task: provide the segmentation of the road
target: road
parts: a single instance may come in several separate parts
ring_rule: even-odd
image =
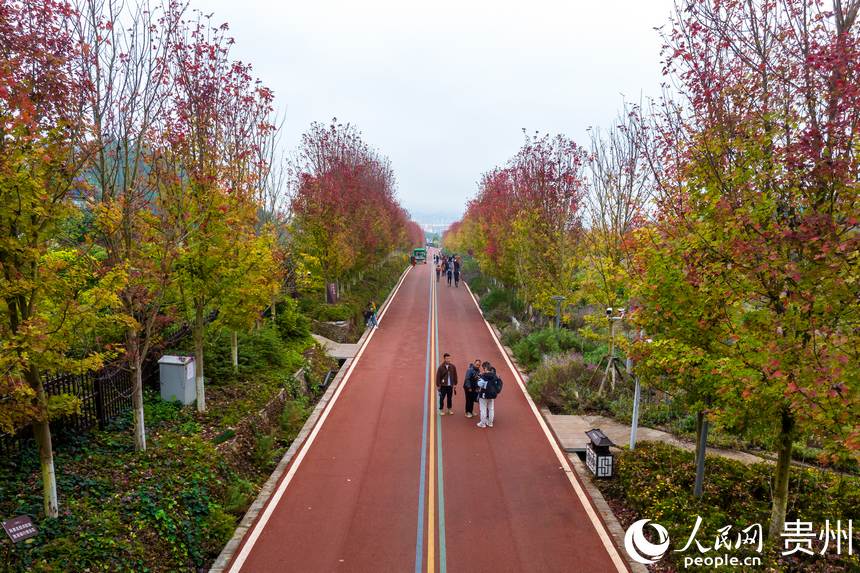
[[[382,314],[379,328],[364,342],[351,368],[315,427],[283,476],[277,490],[234,556],[230,572],[381,572],[628,571],[567,462],[515,374],[465,285],[448,287],[444,281],[437,284],[430,263],[410,269]],[[455,397],[455,415],[437,416],[433,375],[444,351],[450,353],[462,379],[469,361],[478,358],[492,362],[506,385],[497,402],[494,428],[476,428],[477,418],[465,418],[462,390]]]

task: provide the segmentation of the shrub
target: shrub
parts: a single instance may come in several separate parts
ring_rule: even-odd
[[[525,337],[524,333],[516,328],[511,324],[510,324],[501,329],[501,340],[503,344],[509,347],[512,347]]]
[[[294,351],[287,346],[277,330],[269,325],[249,333],[240,331],[237,335],[239,352],[238,356],[240,372],[244,375],[279,369],[288,364],[296,361]],[[206,376],[214,385],[234,379],[231,354],[230,331],[211,329],[207,334],[204,346]]]
[[[478,274],[470,277],[468,272],[464,272],[463,277],[464,281],[468,282],[469,288],[476,294],[480,296],[487,292],[491,287],[490,280],[482,275]]]
[[[704,521],[697,538],[712,544],[719,528],[730,524],[733,532],[755,523],[761,523],[766,533],[770,509],[773,466],[765,464],[748,465],[718,456],[707,456],[703,498],[692,496],[695,473],[693,453],[663,443],[639,442],[635,450],[623,450],[617,457],[617,474],[615,479],[597,482],[604,494],[630,511],[619,514],[626,520],[622,527],[639,518],[651,519],[666,527],[673,542],[672,549],[681,549],[689,536],[698,514]],[[860,479],[814,469],[793,467],[790,476],[791,499],[788,508],[787,521],[799,520],[813,523],[815,528],[822,527],[828,519],[832,525],[839,518],[845,524],[860,502]],[[803,555],[787,557],[780,556],[781,541],[777,540],[765,554],[763,561],[764,569],[776,571],[838,571],[857,570],[860,563],[856,554],[850,558],[844,550],[841,558],[831,554],[824,558]],[[670,550],[667,554],[668,559],[680,562],[684,555]],[[735,555],[745,555],[740,550]]]
[[[277,311],[275,322],[280,337],[285,341],[307,338],[310,332],[309,327],[310,323],[307,317],[299,311],[299,303],[294,299],[288,298],[277,305]]]
[[[250,456],[253,463],[258,467],[262,469],[268,468],[271,464],[273,460],[276,444],[274,435],[269,434],[258,434],[256,438],[253,449]]]
[[[509,323],[511,316],[520,316],[523,312],[523,305],[521,302],[511,290],[500,288],[493,288],[485,295],[480,298],[480,305],[482,310],[489,321],[498,325],[503,325]]]
[[[584,340],[574,332],[564,329],[547,328],[535,331],[514,345],[512,349],[515,357],[519,364],[531,370],[539,364],[545,355],[554,354],[573,349],[582,351],[590,348],[590,343]]]
[[[282,439],[288,443],[292,443],[300,432],[309,413],[306,404],[306,400],[290,400],[285,403],[284,409],[279,418],[279,423],[282,434]]]
[[[529,379],[528,389],[531,396],[540,404],[550,409],[553,413],[558,414],[575,412],[581,408],[580,401],[593,395],[588,385],[595,370],[583,362],[582,356],[577,353],[569,353],[550,357],[543,361]]]
[[[239,516],[243,515],[247,510],[253,500],[254,488],[252,483],[242,478],[238,478],[227,486],[224,497],[224,510],[234,515]]]

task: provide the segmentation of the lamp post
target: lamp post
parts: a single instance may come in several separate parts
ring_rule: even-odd
[[[551,297],[554,302],[555,300],[556,306],[556,311],[555,328],[560,329],[561,304],[567,297],[560,295],[556,295]]]

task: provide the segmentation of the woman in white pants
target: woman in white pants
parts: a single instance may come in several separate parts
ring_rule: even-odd
[[[481,428],[493,427],[494,417],[494,405],[495,399],[501,391],[502,384],[501,379],[496,376],[495,370],[488,361],[482,364],[482,370],[478,381],[479,395],[480,422],[476,425]]]

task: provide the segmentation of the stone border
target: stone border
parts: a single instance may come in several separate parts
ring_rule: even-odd
[[[264,484],[255,500],[245,514],[230,540],[224,547],[212,565],[209,569],[210,573],[224,573],[232,561],[246,534],[253,526],[274,492],[295,455],[302,446],[314,427],[342,381],[355,357],[351,357],[346,360],[306,421],[298,435],[280,461],[273,472]],[[407,267],[392,288],[380,309],[387,307],[399,285],[411,267]],[[359,348],[363,345],[372,330],[366,328],[357,344]]]
[[[575,471],[581,483],[591,498],[595,508],[603,520],[608,531],[619,548],[619,552],[626,561],[632,573],[648,573],[649,569],[642,564],[634,561],[623,551],[625,531],[622,527],[599,489],[593,482],[592,476],[584,464],[575,453],[567,453],[567,457]]]

